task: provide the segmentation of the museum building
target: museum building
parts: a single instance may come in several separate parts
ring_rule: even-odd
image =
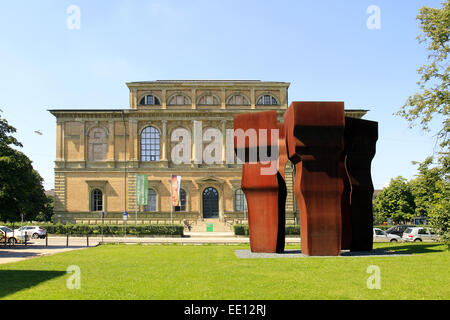
[[[123,224],[123,211],[128,213],[128,223],[180,223],[186,221],[216,220],[228,225],[246,222],[246,203],[241,187],[242,165],[226,161],[226,131],[233,128],[233,115],[242,113],[277,110],[279,123],[283,121],[283,116],[288,106],[288,82],[228,80],[159,80],[127,83],[129,90],[129,109],[53,109],[48,111],[56,117],[55,206],[54,204],[55,221],[65,223],[101,223],[101,212],[106,212],[104,223]],[[201,129],[204,133],[210,128],[219,129],[223,138],[221,157],[222,161],[210,164],[194,162],[194,155],[208,147],[209,142],[192,138],[190,142],[192,162],[179,163],[172,158],[172,149],[179,143],[171,138],[174,130],[180,129],[193,137],[195,122],[201,122]],[[296,208],[292,187],[293,170],[289,162],[286,167],[286,176],[288,192],[286,204],[287,223],[294,223]],[[148,205],[136,206],[136,174],[148,174]],[[172,173],[181,177],[180,206],[172,208],[170,183]],[[368,110],[346,110],[346,116],[361,118]]]

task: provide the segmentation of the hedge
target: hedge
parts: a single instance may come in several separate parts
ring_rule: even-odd
[[[29,223],[24,223],[24,225],[37,225],[47,230],[48,234],[66,235],[68,233],[71,235],[101,235],[101,225],[65,224],[37,223],[33,224]],[[143,236],[148,235],[160,235],[183,236],[184,225],[127,225],[126,231],[127,235]],[[124,233],[124,225],[103,225],[103,235],[109,235],[122,236]],[[3,225],[13,229],[13,223],[3,223]],[[14,226],[15,230],[22,225],[19,223],[15,223]]]
[[[233,226],[235,235],[249,235],[248,226],[248,225],[237,224]],[[286,235],[299,235],[300,233],[300,229],[299,225],[287,225],[285,226],[286,230]],[[393,226],[394,225],[374,225],[374,228],[379,228],[383,230],[387,230],[389,228]],[[417,225],[417,227],[423,227],[423,225]]]
[[[238,224],[234,224],[236,225],[233,225],[235,235],[249,235],[249,232],[248,225]],[[300,235],[300,226],[298,225],[286,225],[285,228],[285,235]]]

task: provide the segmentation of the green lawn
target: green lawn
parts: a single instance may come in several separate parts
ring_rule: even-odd
[[[62,253],[9,264],[0,265],[0,299],[209,299],[363,299],[450,299],[450,253],[445,245],[433,243],[409,244],[386,244],[375,244],[375,247],[397,252],[413,254],[411,256],[371,257],[272,259],[238,259],[233,252],[237,249],[248,249],[246,245],[106,245],[93,248]],[[66,272],[68,265],[79,265],[81,272],[81,289],[68,289],[66,283],[69,276]],[[370,274],[366,273],[368,265],[377,265],[381,271],[381,289],[368,289],[366,283]]]

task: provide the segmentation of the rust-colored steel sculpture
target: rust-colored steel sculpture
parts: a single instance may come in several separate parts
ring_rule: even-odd
[[[284,251],[285,237],[285,204],[287,191],[284,179],[277,167],[280,151],[278,147],[279,140],[271,141],[271,130],[278,129],[276,111],[263,112],[235,115],[234,120],[235,138],[234,145],[237,156],[243,161],[242,180],[241,185],[247,201],[250,244],[252,252],[280,253]],[[260,152],[261,147],[276,150],[277,154],[271,154],[271,158],[275,161],[275,168],[272,172],[267,169],[274,163],[268,164],[262,163]],[[247,139],[243,141],[239,139],[239,129],[251,135],[256,134],[257,139]],[[266,130],[266,136],[259,130]],[[252,160],[251,153],[256,154]]]
[[[341,224],[342,228],[341,235],[341,250],[349,250],[351,247],[351,238],[352,240],[351,233],[352,229],[351,228],[352,224],[351,217],[350,205],[351,189],[349,178],[346,171],[345,166],[345,161],[346,155],[344,153],[341,159],[340,164],[341,175],[343,180],[343,191],[341,199]],[[344,143],[344,149],[345,147],[345,141]]]
[[[294,191],[300,211],[302,253],[314,256],[336,256],[341,254],[341,233],[342,227],[341,202],[344,188],[343,179],[342,160],[345,118],[344,113],[344,102],[293,102],[285,113],[284,120],[288,157],[295,165],[296,170],[294,185]]]
[[[345,159],[345,166],[348,178],[350,190],[349,203],[350,226],[346,221],[345,232],[350,229],[351,238],[350,251],[370,251],[373,247],[373,212],[372,201],[374,189],[371,177],[371,163],[376,151],[376,142],[378,138],[378,123],[373,121],[345,117],[344,141],[346,158]]]

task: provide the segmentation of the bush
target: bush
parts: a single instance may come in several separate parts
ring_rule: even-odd
[[[93,235],[97,235],[101,234],[101,225],[66,224],[38,223],[24,223],[24,225],[37,225],[47,230],[48,234],[64,235],[68,233],[71,235],[84,235],[88,234]],[[184,225],[127,225],[127,235],[143,236],[148,235],[162,235],[183,236]],[[122,236],[124,233],[124,225],[103,225],[103,235],[109,235]],[[10,223],[3,223],[3,225],[12,229],[15,228],[19,228],[21,224],[19,223],[14,224]]]
[[[233,226],[235,235],[249,235],[249,230],[248,225],[237,224]],[[285,234],[288,235],[300,235],[300,226],[298,225],[288,225],[286,226],[285,227]]]

